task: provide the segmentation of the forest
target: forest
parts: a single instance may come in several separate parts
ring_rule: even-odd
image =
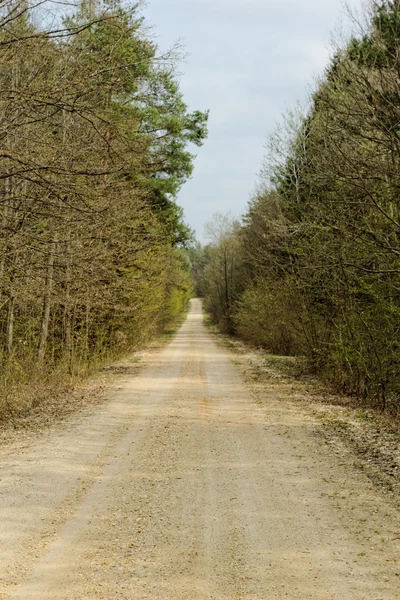
[[[85,0],[64,14],[51,1],[6,0],[0,9],[0,399],[1,411],[13,411],[13,401],[29,406],[55,382],[84,374],[94,366],[137,347],[151,339],[184,310],[194,290],[205,299],[205,308],[221,329],[276,354],[299,356],[311,371],[329,382],[339,391],[359,397],[365,405],[397,415],[400,410],[400,5],[398,0],[375,1],[354,34],[336,50],[305,111],[295,109],[284,113],[281,124],[269,139],[257,190],[240,220],[218,213],[207,229],[208,245],[195,244],[176,199],[183,184],[193,174],[193,148],[201,145],[207,136],[207,111],[189,111],[178,86],[179,47],[162,54],[141,14],[140,4],[128,6],[117,0]]]
[[[303,357],[309,369],[333,385],[338,391],[358,397],[364,405],[395,415],[400,413],[400,6],[398,0],[381,0],[372,3],[363,23],[357,23],[357,32],[339,46],[315,90],[306,112],[291,110],[284,115],[281,125],[269,140],[259,184],[244,216],[240,220],[218,214],[208,228],[208,245],[195,248],[192,256],[197,293],[205,297],[205,308],[223,331],[238,335],[245,341],[274,353]]]
[[[0,9],[0,405],[8,413],[17,407],[28,407],[51,388],[53,381],[58,389],[61,381],[87,372],[92,366],[145,343],[182,312],[193,290],[186,248],[193,236],[176,201],[177,193],[192,171],[193,156],[190,150],[204,141],[207,131],[207,112],[189,112],[180,92],[176,67],[179,60],[179,47],[162,54],[142,17],[138,3],[128,7],[117,0],[83,0],[77,8],[66,5],[67,13],[61,15],[58,3],[22,0],[5,0]]]

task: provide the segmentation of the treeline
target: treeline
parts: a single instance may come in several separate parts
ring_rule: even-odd
[[[191,294],[191,281],[185,247],[192,237],[174,200],[182,184],[191,174],[193,157],[188,150],[188,143],[200,145],[206,134],[207,113],[189,113],[180,93],[176,75],[174,50],[162,56],[141,19],[138,5],[126,6],[116,0],[84,0],[64,17],[52,12],[53,2],[30,3],[26,0],[9,0],[1,4],[0,15],[0,365],[3,393],[18,382],[27,382],[36,374],[59,369],[72,373],[93,360],[136,345],[151,336],[184,307]]]
[[[206,297],[206,308],[225,330],[235,332],[246,340],[276,353],[305,356],[316,372],[328,379],[339,389],[363,399],[366,405],[396,414],[400,408],[400,5],[398,1],[381,0],[372,4],[368,23],[364,30],[337,52],[313,96],[307,115],[299,119],[294,112],[286,116],[282,127],[271,140],[262,183],[240,224],[220,216],[211,226],[211,245],[197,251],[195,261],[203,276],[198,278],[199,292]]]

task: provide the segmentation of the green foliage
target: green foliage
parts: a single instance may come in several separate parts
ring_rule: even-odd
[[[239,225],[231,216],[217,213],[211,222],[207,224],[207,233],[210,243],[205,249],[203,255],[200,254],[198,267],[203,268],[202,279],[196,283],[204,295],[205,301],[205,309],[210,315],[214,323],[218,324],[222,331],[232,333],[236,330],[233,317],[235,304],[238,299],[243,288],[243,265],[239,239],[237,234]]]
[[[194,292],[197,298],[203,298],[205,294],[204,276],[203,275],[205,267],[208,261],[209,247],[203,247],[198,241],[196,244],[189,247],[187,251],[187,257],[194,287]]]
[[[382,0],[374,3],[370,22],[365,32],[337,53],[314,95],[312,105],[306,115],[288,114],[281,127],[270,141],[263,171],[264,179],[239,227],[232,231],[237,248],[235,273],[231,280],[240,282],[229,308],[235,331],[246,340],[280,354],[286,353],[306,356],[314,371],[327,379],[338,389],[357,396],[367,405],[397,414],[400,410],[400,298],[400,201],[398,192],[400,188],[400,56],[398,51],[400,35],[400,3]],[[210,283],[217,267],[209,268],[215,259],[211,253],[203,270],[206,304],[213,314],[217,296]]]
[[[149,37],[137,5],[127,7],[118,0],[86,1],[60,25],[58,37],[36,26],[35,9],[20,0],[6,0],[0,14],[15,16],[0,34],[4,44],[0,61],[0,95],[2,155],[0,159],[0,363],[9,374],[17,363],[31,379],[37,364],[41,374],[62,368],[73,372],[76,368],[128,350],[149,339],[184,310],[193,291],[188,259],[183,249],[194,237],[183,219],[183,211],[176,203],[176,195],[192,171],[193,156],[188,148],[201,145],[207,133],[207,112],[189,112],[180,92],[173,52],[161,58],[156,44]]]
[[[252,345],[264,347],[276,354],[282,354],[286,356],[295,355],[301,349],[300,342],[301,336],[298,330],[298,321],[295,317],[296,313],[294,305],[297,299],[291,297],[291,290],[289,286],[285,290],[280,282],[274,284],[261,279],[252,282],[242,295],[235,307],[234,316],[237,334]]]

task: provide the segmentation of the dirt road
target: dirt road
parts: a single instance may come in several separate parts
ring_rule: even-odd
[[[135,599],[168,600],[398,600],[400,596],[399,532],[398,513],[352,465],[348,458],[337,459],[314,433],[317,427],[312,417],[289,402],[278,402],[271,391],[268,402],[254,402],[226,349],[218,347],[202,324],[201,303],[193,300],[189,318],[169,345],[159,352],[135,375],[123,374],[118,388],[104,405],[70,418],[52,431],[0,450],[0,598],[18,600],[99,600]]]

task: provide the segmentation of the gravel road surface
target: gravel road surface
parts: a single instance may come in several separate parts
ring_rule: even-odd
[[[74,415],[47,432],[0,449],[0,598],[7,600],[212,600],[400,600],[400,535],[398,511],[353,465],[350,458],[335,456],[317,434],[318,424],[308,412],[276,398],[271,390],[268,402],[256,401],[242,379],[227,349],[218,346],[203,324],[200,301],[193,300],[187,321],[167,346],[156,352],[136,374],[121,374],[118,385],[106,402],[91,410]]]

